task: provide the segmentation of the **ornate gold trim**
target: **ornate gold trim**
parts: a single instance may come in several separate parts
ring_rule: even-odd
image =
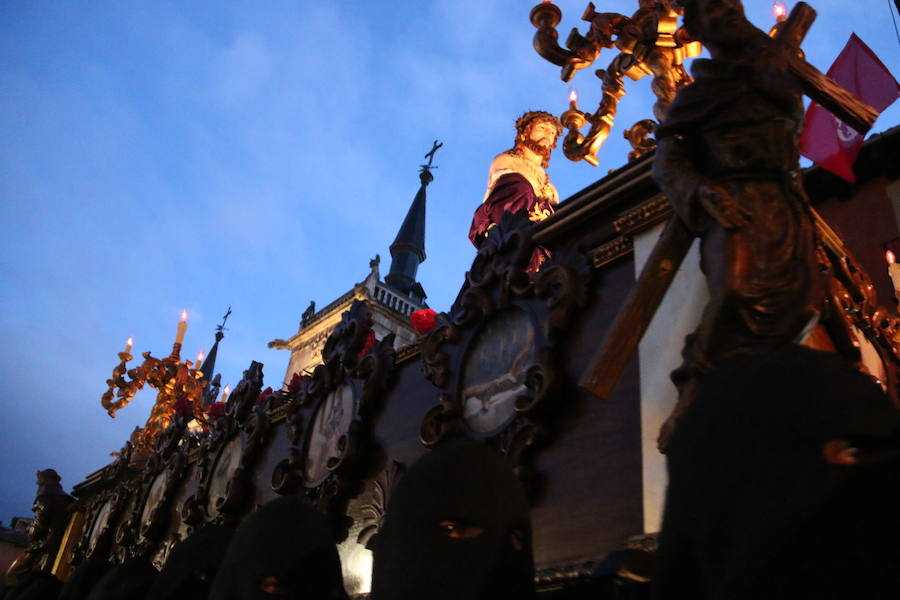
[[[591,252],[591,263],[594,268],[601,268],[614,261],[630,254],[633,252],[633,241],[630,235],[616,237],[610,241],[603,244]]]
[[[672,213],[672,208],[667,198],[661,194],[657,194],[639,205],[620,214],[613,222],[615,230],[620,233],[632,234],[647,228],[661,221]]]

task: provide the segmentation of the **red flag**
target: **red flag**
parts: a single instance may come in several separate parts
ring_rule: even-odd
[[[816,103],[811,103],[805,117],[804,127],[800,140],[800,153],[825,169],[851,182],[856,182],[852,166],[858,155],[864,140],[863,136]],[[879,112],[888,107],[900,94],[900,86],[888,70],[872,51],[854,33],[826,74],[844,88]]]

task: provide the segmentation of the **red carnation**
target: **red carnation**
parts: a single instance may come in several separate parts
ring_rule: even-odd
[[[375,345],[377,340],[375,335],[374,330],[370,330],[365,344],[363,348],[359,353],[358,356],[363,356]]]
[[[217,419],[225,414],[225,403],[220,401],[212,404],[207,408],[207,414],[210,419]]]
[[[410,320],[413,327],[418,331],[420,335],[424,335],[433,329],[436,325],[436,318],[437,312],[431,308],[414,311],[410,316]]]
[[[260,393],[256,401],[257,405],[263,402],[267,398],[274,393],[272,387],[268,387]]]
[[[307,377],[299,372],[294,373],[288,386],[288,390],[291,394],[297,392],[302,384],[303,379]]]

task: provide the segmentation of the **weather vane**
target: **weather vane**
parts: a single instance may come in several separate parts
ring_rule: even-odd
[[[432,166],[433,159],[435,154],[437,150],[443,146],[444,144],[435,139],[432,149],[423,157],[428,159],[428,165],[421,165],[422,168],[428,170],[432,168],[439,168],[436,166]]]
[[[224,315],[222,323],[216,326],[216,332],[222,332],[226,330],[225,325],[228,318],[232,312],[231,306],[229,306],[225,315]]]
[[[443,146],[444,144],[435,139],[432,149],[423,157],[428,159],[428,163],[424,165],[420,165],[420,178],[424,186],[434,179],[430,171],[439,167],[436,166],[432,166],[434,156],[437,150]]]

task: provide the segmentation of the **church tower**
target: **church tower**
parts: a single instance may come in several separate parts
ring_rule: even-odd
[[[425,291],[416,279],[418,267],[425,259],[425,235],[426,189],[434,178],[431,172],[434,154],[441,145],[436,141],[431,151],[427,154],[428,164],[420,166],[420,186],[390,248],[392,259],[389,272],[382,281],[379,270],[380,258],[377,254],[369,263],[369,274],[351,289],[320,310],[316,310],[316,304],[313,300],[303,314],[297,333],[288,339],[276,339],[267,344],[271,348],[291,350],[291,355],[284,382],[289,383],[295,373],[309,373],[322,362],[321,353],[326,340],[354,300],[366,300],[373,315],[375,337],[381,339],[389,333],[395,334],[395,348],[399,349],[416,341],[419,335],[410,323],[410,316],[414,311],[427,308]]]

